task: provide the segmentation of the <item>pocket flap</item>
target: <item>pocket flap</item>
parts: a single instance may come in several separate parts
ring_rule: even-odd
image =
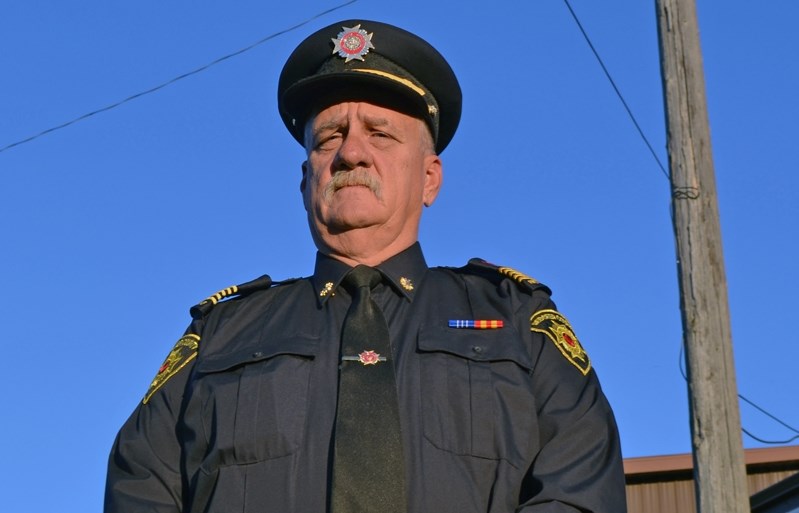
[[[244,364],[257,362],[281,355],[290,355],[313,358],[318,354],[320,338],[298,334],[279,338],[263,340],[246,348],[227,353],[222,353],[207,355],[198,362],[197,368],[198,372],[205,373],[221,372]]]
[[[419,352],[446,352],[469,360],[485,362],[504,361],[511,361],[529,370],[532,369],[532,360],[521,341],[516,331],[506,323],[504,328],[498,329],[475,330],[467,329],[455,329],[442,326],[422,326],[419,332],[417,345]]]

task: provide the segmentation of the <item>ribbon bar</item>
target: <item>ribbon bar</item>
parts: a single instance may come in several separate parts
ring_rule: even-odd
[[[449,320],[447,325],[451,328],[462,329],[495,329],[502,328],[504,324],[503,320]]]

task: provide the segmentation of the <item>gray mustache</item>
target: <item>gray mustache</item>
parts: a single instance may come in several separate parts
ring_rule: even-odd
[[[329,200],[335,192],[342,188],[349,186],[363,186],[367,187],[379,198],[381,198],[381,185],[378,179],[365,170],[359,169],[355,169],[348,171],[340,171],[335,173],[330,181],[325,188],[324,197]]]

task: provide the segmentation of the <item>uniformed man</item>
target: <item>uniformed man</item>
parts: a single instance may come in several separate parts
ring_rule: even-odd
[[[274,283],[267,277],[224,290],[192,309],[193,322],[160,368],[146,396],[119,433],[110,456],[105,512],[400,513],[621,512],[626,510],[619,442],[614,418],[587,355],[565,317],[555,309],[546,286],[517,271],[475,259],[462,268],[427,268],[417,237],[422,208],[433,204],[442,182],[441,153],[453,137],[460,118],[461,92],[455,75],[443,57],[421,38],[393,26],[363,19],[338,22],[311,35],[290,56],[279,79],[278,110],[290,133],[305,147],[301,189],[311,233],[319,254],[311,277]]]

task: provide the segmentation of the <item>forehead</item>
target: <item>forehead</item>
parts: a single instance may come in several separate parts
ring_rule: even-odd
[[[367,102],[341,102],[322,108],[309,117],[306,127],[315,130],[327,126],[347,126],[352,123],[359,122],[369,125],[386,126],[393,126],[397,128],[409,128],[424,125],[423,121],[417,118],[396,110]]]

